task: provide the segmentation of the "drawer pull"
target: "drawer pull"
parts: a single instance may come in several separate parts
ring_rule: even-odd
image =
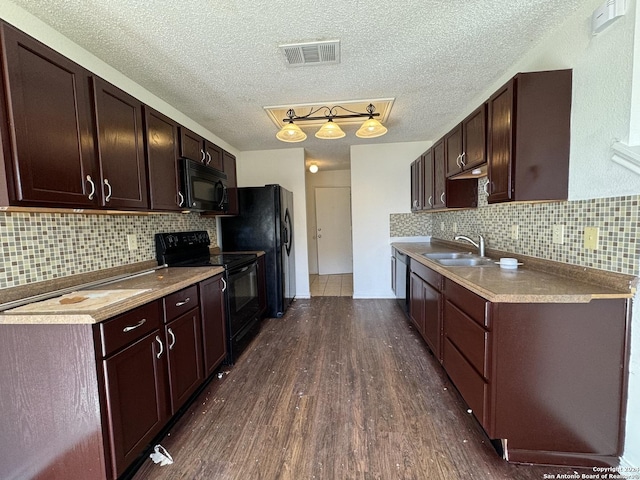
[[[128,326],[123,328],[123,332],[126,333],[136,329],[143,325],[146,321],[146,318],[142,318],[136,325]]]
[[[226,291],[227,287],[227,283],[224,278],[221,278],[221,279],[223,283],[223,287],[221,291],[223,292]]]
[[[188,297],[183,301],[178,302],[174,305],[177,307],[180,307],[190,302],[190,297]]]
[[[171,328],[170,329],[169,327],[168,332],[171,338],[171,342],[169,346],[169,350],[172,350],[175,345],[176,341],[176,337]]]
[[[160,336],[156,336],[156,340],[158,343],[160,347],[160,351],[156,354],[156,357],[159,359],[162,355],[164,351],[163,343],[159,337]]]

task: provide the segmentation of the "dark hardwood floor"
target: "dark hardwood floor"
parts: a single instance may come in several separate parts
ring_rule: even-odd
[[[328,479],[541,479],[560,474],[593,473],[590,469],[580,469],[509,464],[500,458],[421,339],[392,300],[355,300],[344,297],[320,297],[296,301],[283,318],[266,320],[260,333],[223,379],[214,379],[161,443],[172,455],[175,464],[161,467],[147,460],[134,479],[213,479],[217,480]]]

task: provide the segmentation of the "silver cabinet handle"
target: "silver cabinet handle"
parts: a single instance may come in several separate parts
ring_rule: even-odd
[[[176,341],[176,337],[171,328],[170,329],[169,327],[168,332],[171,338],[171,342],[169,345],[169,350],[172,350],[175,345]]]
[[[174,305],[177,307],[183,306],[189,302],[190,302],[190,297],[188,297],[183,301],[178,302]]]
[[[418,202],[419,201],[415,200],[413,202],[413,207],[416,208],[417,208],[418,204]]]
[[[221,279],[223,283],[223,287],[221,291],[224,292],[226,291],[227,287],[227,283],[225,279],[223,278],[221,278]]]
[[[486,195],[488,195],[490,194],[489,190],[490,184],[490,182],[488,182],[484,184],[483,189]]]
[[[467,153],[463,152],[460,157],[461,168],[464,168],[466,165],[466,161],[465,163],[464,157],[467,155],[465,154]]]
[[[201,151],[201,163],[205,163],[206,155],[205,156],[205,152],[202,148]]]
[[[445,193],[443,192],[440,197],[440,200],[443,205],[445,202]]]
[[[208,152],[206,152],[207,159],[206,164],[207,165],[209,165],[211,163],[212,159],[211,154]]]
[[[179,191],[177,192],[178,198],[178,206],[181,207],[183,206],[184,202],[184,198],[183,194]]]
[[[143,325],[146,321],[146,318],[142,318],[137,324],[131,326],[127,326],[123,328],[123,332],[126,333],[128,332],[136,329]]]
[[[111,198],[112,194],[112,188],[108,180],[109,179],[104,179],[104,185],[108,187],[108,193],[105,198],[105,202],[109,202]]]
[[[461,162],[461,155],[458,155],[456,159],[456,163],[459,168],[462,168],[462,166],[460,162]]]
[[[95,184],[92,179],[90,175],[87,175],[86,177],[87,183],[88,181],[91,187],[91,190],[88,196],[88,199],[92,201],[96,192]]]
[[[430,195],[428,201],[429,206],[432,207],[433,205],[433,200],[432,202],[433,196]]]
[[[162,342],[160,338],[156,334],[156,338],[155,338],[158,343],[160,347],[160,351],[156,354],[156,357],[159,359],[162,355],[164,351],[164,347]]]

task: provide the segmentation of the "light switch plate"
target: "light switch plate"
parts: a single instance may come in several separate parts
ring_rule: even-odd
[[[452,226],[453,233],[457,233],[457,223],[454,222]]]
[[[599,240],[598,242],[599,234],[599,227],[585,227],[584,232],[584,248],[591,250],[597,250],[599,245]]]
[[[131,251],[135,250],[138,248],[137,241],[137,236],[134,234],[128,234],[127,236],[127,240],[128,250]]]
[[[514,240],[518,240],[519,236],[519,225],[512,225],[511,228],[511,239]]]
[[[565,225],[563,224],[554,224],[552,228],[552,242],[555,244],[564,244],[564,235]]]

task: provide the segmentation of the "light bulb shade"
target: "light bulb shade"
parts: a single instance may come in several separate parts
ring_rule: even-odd
[[[311,166],[310,164],[309,170],[311,173],[315,173],[318,172],[318,166],[314,164],[312,164]]]
[[[276,138],[284,142],[294,143],[303,141],[308,137],[297,125],[291,122],[282,127],[282,129],[276,134]]]
[[[315,137],[322,139],[337,139],[345,137],[346,134],[342,130],[339,125],[336,124],[330,119],[316,132]]]
[[[369,118],[369,119],[365,121],[356,133],[356,136],[360,138],[375,138],[383,135],[387,133],[387,128],[382,125],[378,120],[373,118]]]

